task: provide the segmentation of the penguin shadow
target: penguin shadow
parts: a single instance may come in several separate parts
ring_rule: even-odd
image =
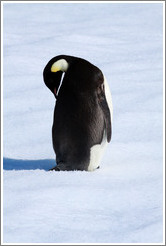
[[[3,169],[6,170],[36,170],[38,169],[48,171],[54,166],[55,166],[55,160],[51,159],[35,160],[31,160],[15,159],[5,158],[4,156],[3,161]]]

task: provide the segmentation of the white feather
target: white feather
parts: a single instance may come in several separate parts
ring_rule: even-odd
[[[112,98],[108,83],[105,76],[104,75],[104,80],[105,92],[107,103],[110,110],[111,118],[111,123],[112,125],[113,115],[113,111]]]
[[[105,131],[104,130],[103,138],[101,144],[93,145],[95,146],[91,147],[90,152],[90,162],[88,167],[88,171],[92,171],[96,169],[96,168],[100,166],[101,159],[104,151],[107,145],[107,139]]]

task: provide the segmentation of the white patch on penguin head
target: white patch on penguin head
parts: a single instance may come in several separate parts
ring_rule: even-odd
[[[60,71],[66,72],[69,66],[69,65],[65,59],[61,59],[59,60],[54,63],[53,64],[51,67],[51,72],[55,72]]]

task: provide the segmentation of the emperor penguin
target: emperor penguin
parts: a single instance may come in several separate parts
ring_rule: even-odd
[[[51,91],[55,97],[56,101],[53,118],[52,135],[52,142],[56,157],[56,166],[51,169],[57,171],[72,171],[77,170],[92,171],[99,168],[104,149],[111,139],[112,129],[112,121],[113,111],[111,95],[107,81],[101,70],[97,67],[86,60],[81,58],[65,55],[60,55],[51,59],[45,67],[43,72],[43,76],[45,84]]]

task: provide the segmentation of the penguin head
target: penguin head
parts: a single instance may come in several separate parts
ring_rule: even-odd
[[[50,60],[44,69],[43,73],[44,81],[46,85],[52,92],[57,99],[57,92],[61,82],[63,72],[64,74],[65,72],[65,80],[68,87],[72,88],[78,92],[92,92],[99,90],[99,89],[102,85],[104,81],[104,78],[102,73],[100,69],[89,62],[81,58],[63,55],[62,55],[54,57]]]
[[[58,56],[53,58],[52,58],[45,67],[43,73],[43,75],[44,81],[46,85],[51,91],[53,93],[56,98],[57,96],[57,92],[60,85],[61,80],[63,72],[67,71],[68,67],[68,63],[67,62],[64,58],[64,56]]]

